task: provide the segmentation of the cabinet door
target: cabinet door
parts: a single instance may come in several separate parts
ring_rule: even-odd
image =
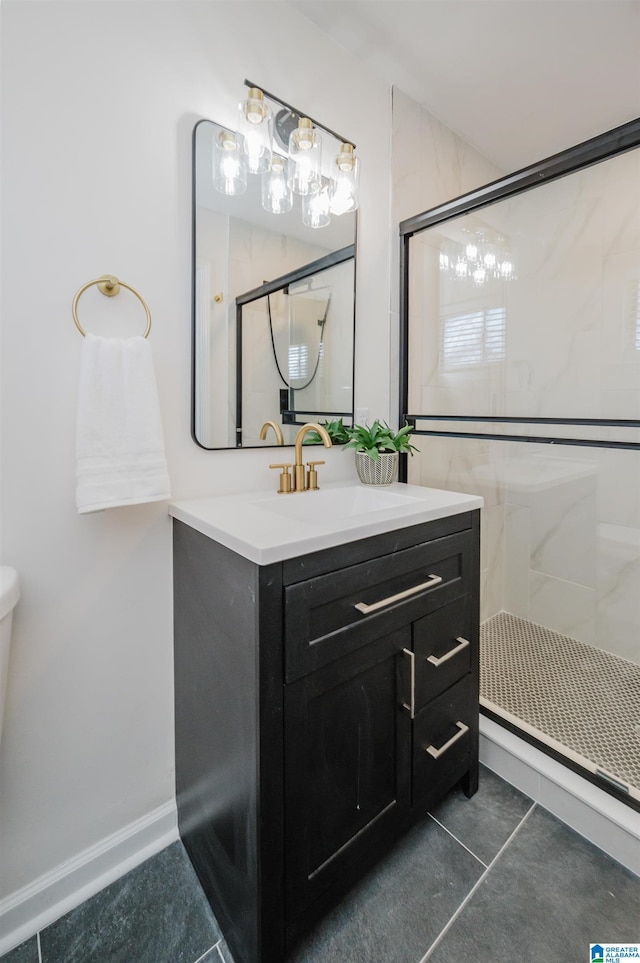
[[[408,713],[402,709],[398,691],[399,662],[403,648],[410,644],[410,625],[376,640],[362,649],[288,685],[285,690],[285,768],[286,916],[290,921],[338,880],[344,872],[372,851],[379,842],[390,835],[409,808],[411,721]]]

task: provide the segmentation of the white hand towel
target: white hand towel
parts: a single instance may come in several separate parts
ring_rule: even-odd
[[[83,339],[79,382],[76,445],[77,467],[77,507],[80,514],[112,507],[162,500],[170,497],[170,486],[165,453],[157,387],[150,344],[145,337],[117,338],[102,338],[87,334]]]

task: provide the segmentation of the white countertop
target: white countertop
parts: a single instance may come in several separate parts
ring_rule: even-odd
[[[320,490],[283,495],[274,491],[244,492],[177,501],[169,504],[169,514],[257,564],[268,564],[412,525],[481,508],[484,500],[479,496],[398,483],[379,488],[355,481],[325,484]]]

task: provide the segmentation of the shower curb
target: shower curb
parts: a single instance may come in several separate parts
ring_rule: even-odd
[[[640,876],[640,821],[638,813],[494,721],[480,714],[480,761],[491,770],[531,798],[636,875]]]

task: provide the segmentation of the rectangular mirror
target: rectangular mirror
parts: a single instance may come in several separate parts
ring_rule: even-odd
[[[248,174],[246,192],[230,197],[213,188],[214,144],[225,129],[207,119],[196,124],[193,141],[193,438],[202,448],[213,449],[274,445],[275,435],[260,440],[261,425],[270,420],[282,426],[284,444],[293,444],[299,423],[343,417],[346,423],[352,422],[354,350],[356,212],[333,216],[326,226],[314,229],[302,223],[301,198],[294,197],[293,209],[287,213],[272,214],[263,208],[261,176]],[[275,147],[286,155],[286,118],[276,116]],[[322,132],[332,143],[325,153],[331,158],[337,142]]]

